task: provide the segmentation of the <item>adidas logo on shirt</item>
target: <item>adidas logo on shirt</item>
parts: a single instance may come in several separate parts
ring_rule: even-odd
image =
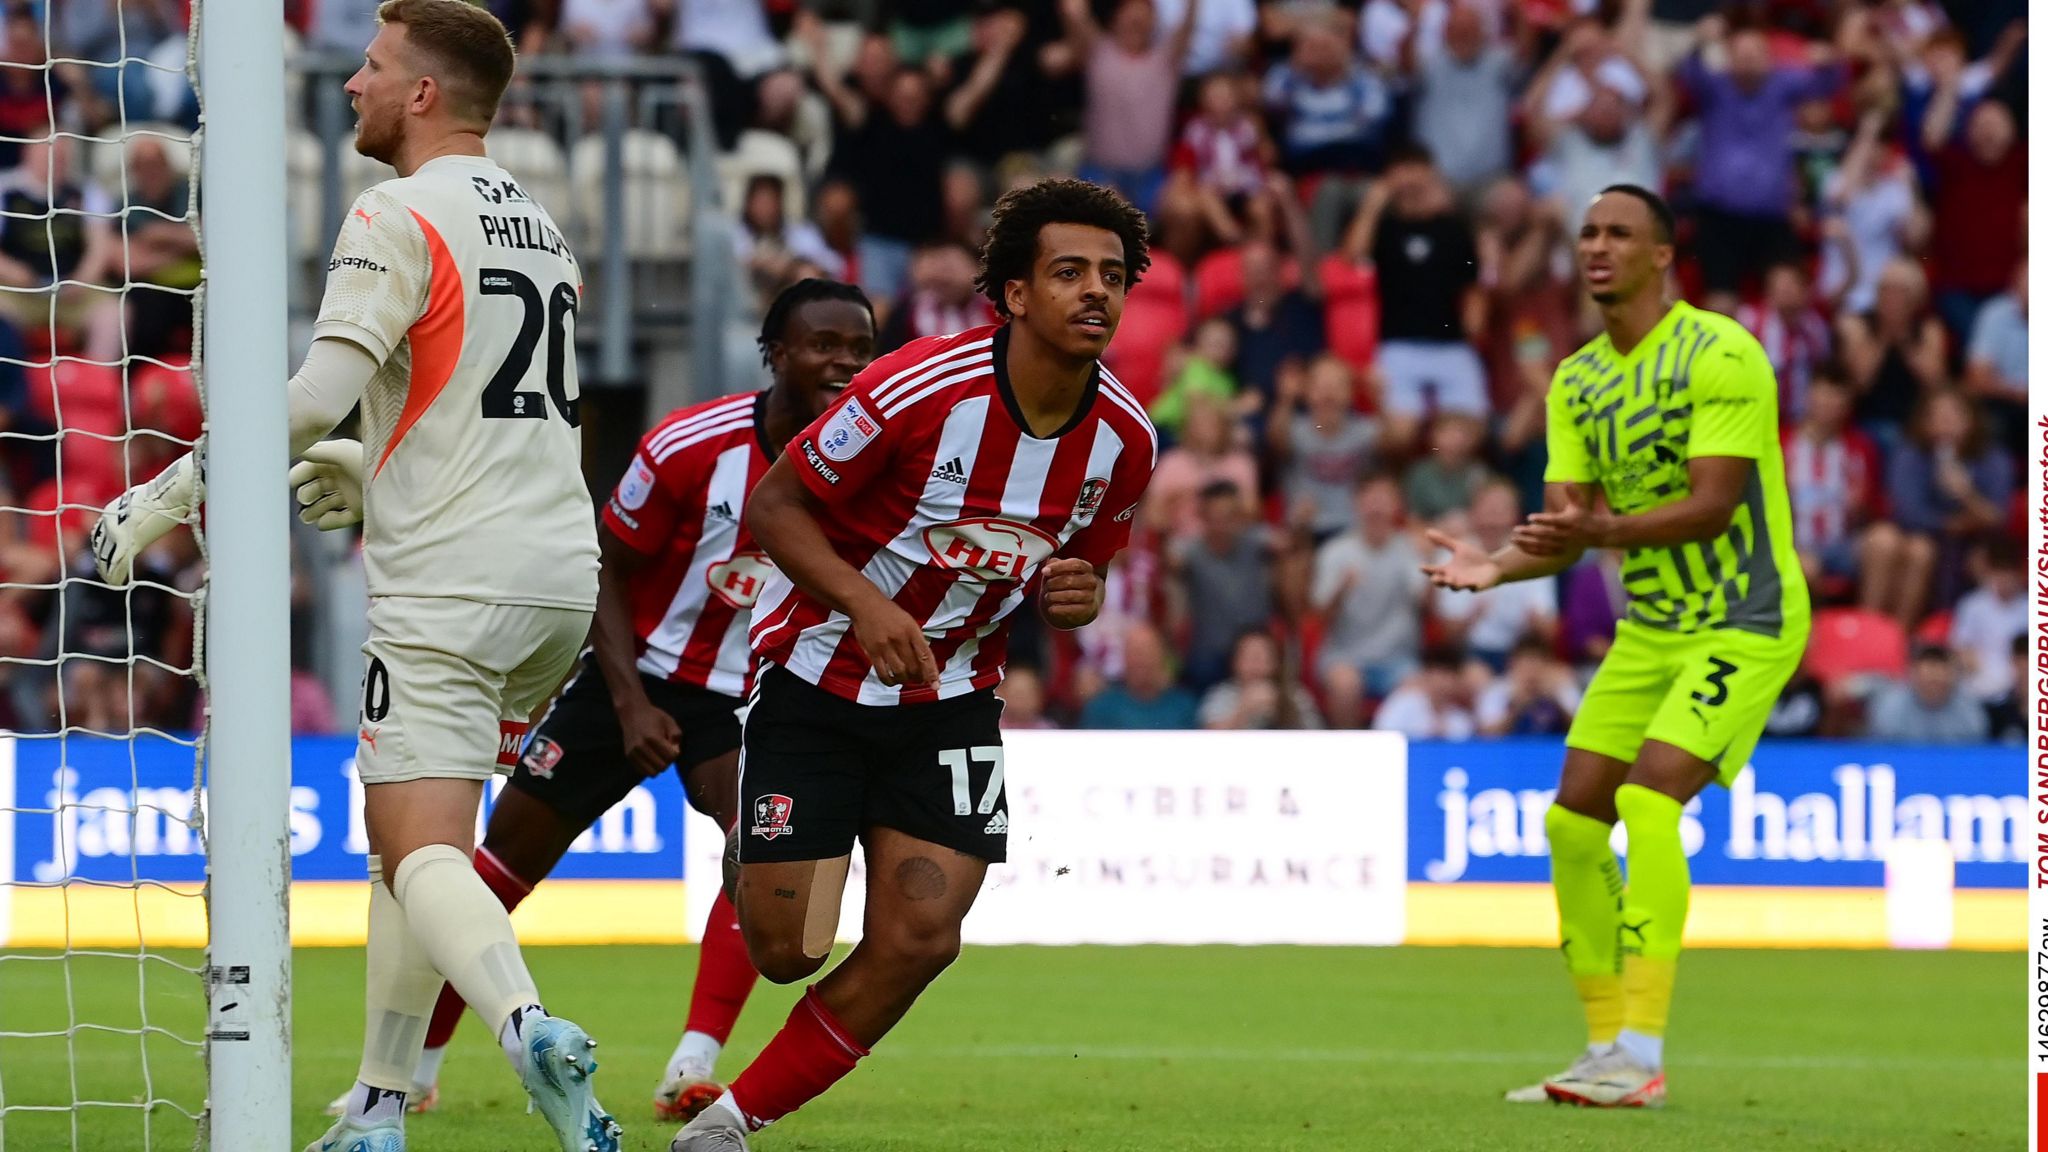
[[[963,485],[967,483],[968,476],[961,459],[956,456],[933,470],[932,474],[933,478]]]
[[[722,501],[708,509],[708,516],[729,521],[737,520],[729,501]]]
[[[986,835],[1007,834],[1007,822],[1006,813],[999,811],[992,818],[984,829]]]

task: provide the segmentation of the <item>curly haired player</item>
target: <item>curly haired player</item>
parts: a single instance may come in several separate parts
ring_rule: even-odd
[[[750,640],[762,666],[743,731],[736,892],[741,925],[756,967],[775,982],[804,981],[822,968],[832,943],[855,840],[866,849],[866,932],[851,954],[804,993],[780,1031],[719,1100],[676,1134],[672,1152],[744,1152],[748,1134],[804,1105],[848,1073],[959,953],[962,926],[990,863],[1004,861],[1008,826],[998,699],[1011,613],[1033,596],[1048,623],[1071,630],[1095,619],[1109,562],[1127,541],[1132,514],[1153,469],[1157,441],[1140,405],[1098,362],[1119,322],[1127,291],[1148,266],[1144,217],[1113,192],[1081,181],[1050,180],[1006,194],[997,204],[978,280],[1005,323],[913,342],[865,369],[834,407],[796,439],[755,490],[747,522],[777,570],[754,609]]]

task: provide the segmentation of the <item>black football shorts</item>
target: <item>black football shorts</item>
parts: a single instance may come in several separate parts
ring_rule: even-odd
[[[609,689],[592,656],[587,654],[574,676],[535,729],[508,783],[555,810],[565,825],[586,829],[646,778],[625,756],[622,735]],[[651,701],[674,719],[681,730],[681,748],[676,762],[687,785],[689,770],[734,750],[740,745],[739,699],[692,685],[671,682],[642,674],[642,683]]]
[[[741,863],[823,860],[849,854],[861,830],[879,825],[995,863],[1005,861],[1008,825],[1000,728],[1001,702],[991,689],[919,705],[861,705],[824,691],[776,665],[764,667],[744,727],[740,782],[739,849]]]

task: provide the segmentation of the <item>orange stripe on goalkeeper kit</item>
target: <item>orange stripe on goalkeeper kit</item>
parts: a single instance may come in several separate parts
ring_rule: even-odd
[[[447,386],[460,359],[464,330],[464,290],[453,257],[437,230],[416,211],[412,211],[428,245],[430,262],[429,300],[425,314],[407,331],[412,357],[407,396],[399,421],[371,476],[377,475],[403,439]]]

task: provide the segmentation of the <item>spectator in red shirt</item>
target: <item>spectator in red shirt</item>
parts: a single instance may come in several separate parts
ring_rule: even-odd
[[[1816,368],[1831,357],[1832,341],[1828,323],[1815,305],[1811,281],[1802,262],[1787,260],[1774,263],[1765,273],[1765,297],[1758,303],[1742,305],[1736,313],[1737,319],[1760,341],[1768,356],[1780,390],[1780,421],[1791,424],[1804,414],[1807,392]]]
[[[1205,78],[1200,85],[1198,110],[1183,129],[1174,156],[1174,173],[1168,189],[1168,197],[1186,197],[1196,205],[1211,234],[1224,244],[1235,245],[1243,240],[1248,223],[1264,239],[1275,239],[1275,216],[1267,182],[1274,149],[1260,122],[1242,100],[1240,77],[1220,72]]]
[[[1795,539],[1810,588],[1822,589],[1826,578],[1860,580],[1860,603],[1867,609],[1897,616],[1906,603],[1908,586],[1924,587],[1931,574],[1934,550],[1918,542],[1911,549],[1896,526],[1883,520],[1882,474],[1878,450],[1870,437],[1849,422],[1855,397],[1840,369],[1830,365],[1819,368],[1810,382],[1807,409],[1802,421],[1782,434],[1786,476],[1793,511]]]
[[[1983,100],[1970,112],[1960,140],[1953,139],[1955,93],[1951,87],[1938,95],[1924,125],[1925,141],[1934,161],[1933,215],[1936,222],[1931,248],[1936,307],[1956,340],[1967,340],[1978,308],[2007,287],[2014,256],[2024,244],[2022,214],[2026,193],[2026,154],[2018,145],[2017,126],[2011,109],[1997,100]]]

